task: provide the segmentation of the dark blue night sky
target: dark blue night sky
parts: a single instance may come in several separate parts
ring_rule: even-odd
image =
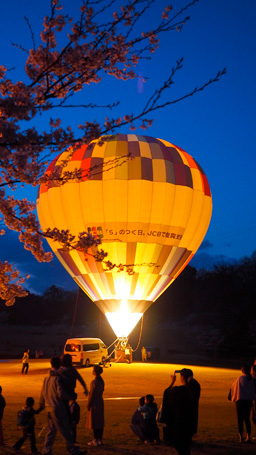
[[[153,125],[145,134],[164,139],[181,147],[195,158],[207,174],[213,197],[213,213],[210,227],[203,243],[191,264],[197,267],[209,267],[221,261],[238,260],[245,256],[250,256],[256,248],[255,236],[256,224],[256,214],[254,198],[256,193],[255,173],[256,165],[255,153],[256,131],[256,94],[255,90],[256,70],[256,31],[255,26],[256,0],[200,0],[190,11],[191,19],[181,32],[174,31],[162,38],[159,51],[152,55],[152,62],[144,61],[137,68],[138,73],[149,79],[143,84],[136,80],[125,82],[108,77],[99,84],[92,86],[81,94],[81,101],[102,104],[120,100],[121,103],[116,112],[110,113],[103,110],[79,110],[62,112],[63,125],[74,126],[88,119],[103,121],[106,115],[115,116],[138,112],[147,99],[168,75],[178,58],[184,57],[184,68],[175,76],[175,83],[168,92],[169,99],[175,99],[201,85],[227,66],[227,74],[219,81],[200,93],[177,104],[155,112]],[[45,14],[49,14],[49,2],[34,2],[30,0],[13,0],[1,3],[0,30],[0,64],[15,69],[9,74],[17,80],[23,77],[23,65],[26,55],[10,42],[17,43],[29,48],[31,44],[31,36],[23,16],[28,17],[33,27],[37,44],[39,43],[39,27]],[[56,260],[50,265],[37,263],[22,247],[13,232],[1,237],[1,260],[8,259],[16,263],[17,268],[31,275],[28,285],[31,291],[41,291],[52,284],[70,286],[72,281]],[[146,22],[150,23],[155,15],[163,10],[168,2],[158,0]],[[23,193],[30,199],[36,200],[36,192],[25,189]],[[77,2],[72,3],[66,0],[61,3],[72,9]],[[186,5],[185,0],[172,4]],[[42,120],[41,129],[46,127]]]

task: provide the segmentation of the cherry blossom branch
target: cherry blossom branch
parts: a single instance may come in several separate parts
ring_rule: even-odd
[[[165,92],[174,84],[174,78],[183,65],[183,59],[177,61],[166,81],[150,96],[141,109],[137,112],[111,118],[106,117],[102,123],[88,120],[77,126],[81,131],[81,138],[69,127],[62,128],[60,119],[50,118],[47,131],[41,131],[33,125],[33,121],[57,108],[107,109],[112,111],[120,102],[115,102],[98,105],[94,103],[69,103],[70,98],[80,91],[86,89],[92,84],[99,83],[104,76],[113,76],[118,79],[129,80],[138,77],[135,70],[140,60],[149,59],[159,46],[159,36],[172,31],[181,31],[190,18],[187,14],[187,10],[195,5],[198,0],[192,0],[175,12],[170,6],[166,6],[152,30],[140,28],[141,21],[149,13],[153,4],[159,6],[158,0],[125,0],[119,11],[113,11],[114,6],[119,3],[114,0],[82,0],[78,20],[74,20],[67,14],[62,13],[63,9],[58,0],[50,0],[50,13],[44,19],[40,45],[36,47],[35,36],[29,19],[25,18],[31,34],[32,48],[27,51],[22,45],[13,44],[28,53],[25,68],[29,82],[12,80],[9,75],[11,71],[0,65],[0,224],[5,224],[6,228],[19,232],[19,239],[38,261],[50,261],[53,255],[44,251],[42,239],[47,235],[42,232],[34,212],[35,204],[9,195],[10,190],[14,191],[26,185],[36,186],[41,183],[52,180],[61,185],[71,180],[75,181],[123,164],[130,156],[122,157],[119,161],[112,160],[100,167],[95,166],[87,171],[76,169],[72,172],[63,171],[61,177],[54,172],[49,176],[43,175],[49,163],[56,155],[72,146],[74,151],[78,147],[104,135],[111,135],[121,127],[126,125],[133,131],[138,124],[142,130],[152,125],[151,114],[157,110],[179,102],[202,91],[222,77],[227,70],[219,71],[215,77],[181,96],[164,101]],[[66,249],[73,241],[73,246],[86,249],[94,248],[94,260],[101,261],[108,270],[112,267],[131,273],[135,264],[112,264],[106,258],[107,253],[99,250],[96,239],[89,239],[85,232],[79,239],[83,246],[62,233],[56,231],[52,234]],[[22,286],[24,278],[7,263],[3,261],[0,265],[0,296],[13,304],[15,296],[23,294]]]

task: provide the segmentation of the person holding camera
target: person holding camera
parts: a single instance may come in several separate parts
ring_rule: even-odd
[[[163,440],[169,444],[174,446],[179,455],[190,455],[190,449],[191,439],[193,432],[193,409],[192,402],[187,385],[186,375],[183,374],[182,370],[176,370],[174,374],[171,377],[171,383],[168,388],[164,392],[163,396],[162,409],[161,422],[167,424],[163,429]],[[174,386],[176,379],[176,373],[180,372],[180,378],[181,386]]]

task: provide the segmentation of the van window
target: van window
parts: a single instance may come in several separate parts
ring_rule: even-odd
[[[72,343],[70,344],[66,344],[65,350],[68,352],[80,352],[81,350],[81,345],[79,344]]]
[[[98,350],[99,348],[99,343],[91,343],[89,344],[83,345],[83,351],[89,351]]]

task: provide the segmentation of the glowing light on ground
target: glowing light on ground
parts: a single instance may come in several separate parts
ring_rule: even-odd
[[[105,313],[106,317],[114,332],[118,338],[127,338],[136,325],[142,317],[143,313],[131,313],[127,304],[127,300],[122,300],[119,312],[111,312]]]

